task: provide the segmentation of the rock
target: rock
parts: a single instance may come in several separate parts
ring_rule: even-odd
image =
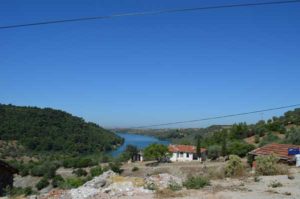
[[[154,175],[149,177],[145,179],[146,183],[145,187],[155,187],[159,189],[161,189],[168,188],[170,184],[179,184],[177,185],[182,186],[182,179],[178,177],[174,176],[171,175],[166,173],[161,173],[163,174]]]
[[[75,189],[72,189],[65,194],[60,198],[65,199],[83,199],[90,198],[100,193],[102,188],[109,186],[112,183],[111,178],[116,175],[113,171],[109,170],[110,171],[105,172],[101,175],[94,178],[90,181],[87,182],[83,185],[82,186]]]
[[[103,173],[103,174],[94,178],[90,181],[87,182],[82,186],[86,187],[95,188],[99,188],[107,186],[112,183],[111,179],[113,176],[117,176],[115,175],[117,174],[112,171],[110,170]]]

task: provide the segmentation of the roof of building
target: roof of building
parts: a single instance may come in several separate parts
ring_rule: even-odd
[[[168,147],[170,152],[183,152],[196,153],[196,147],[191,145],[169,145],[169,147]],[[201,152],[205,152],[206,150],[205,148],[201,148]]]
[[[0,170],[4,169],[10,172],[11,173],[18,173],[18,170],[15,168],[11,166],[5,162],[1,160],[0,161]]]
[[[249,153],[249,154],[256,155],[271,155],[272,153],[281,159],[286,160],[290,160],[294,158],[294,155],[288,155],[288,149],[291,148],[300,148],[300,146],[299,145],[283,144],[272,143],[256,149],[250,152]]]

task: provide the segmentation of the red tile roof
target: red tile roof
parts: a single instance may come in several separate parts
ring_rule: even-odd
[[[169,145],[169,151],[174,153],[175,152],[183,152],[196,153],[196,147],[191,145]],[[206,150],[205,148],[201,148],[201,152],[207,151]]]
[[[291,148],[300,148],[300,146],[298,145],[282,144],[272,143],[274,144],[269,144],[265,146],[258,148],[250,152],[249,154],[256,155],[271,155],[272,153],[281,159],[287,160],[291,160],[294,156],[292,155],[288,155],[288,149]]]

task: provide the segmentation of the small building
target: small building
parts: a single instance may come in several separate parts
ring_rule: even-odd
[[[3,161],[0,160],[0,196],[2,196],[5,189],[5,188],[14,186],[13,185],[13,175],[18,172],[15,168],[12,167],[8,164]]]
[[[274,154],[275,156],[279,158],[280,161],[287,162],[294,162],[295,160],[295,154],[291,152],[296,151],[298,150],[299,152],[300,147],[299,145],[283,144],[272,143],[256,149],[248,153],[251,155],[256,156],[262,156]]]
[[[139,162],[143,162],[144,158],[143,157],[143,153],[144,152],[140,151],[139,152],[135,154],[131,157],[131,161],[133,162],[138,161]]]
[[[194,160],[201,161],[205,160],[207,155],[207,151],[205,148],[201,148],[201,155],[202,156],[198,157],[196,149],[196,147],[191,145],[169,145],[168,149],[171,154],[171,156],[170,161],[174,162],[179,161],[192,161]]]

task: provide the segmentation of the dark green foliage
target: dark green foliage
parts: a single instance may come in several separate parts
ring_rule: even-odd
[[[196,140],[197,138],[196,151],[198,157],[201,157],[201,136],[199,136],[201,135],[197,136]]]
[[[255,159],[254,155],[248,154],[247,155],[247,163],[248,163],[251,168],[252,166],[252,165]]]
[[[114,163],[109,163],[109,169],[110,169],[116,173],[117,173],[121,174],[123,171],[121,168],[121,163],[119,162],[112,162]]]
[[[221,150],[221,154],[222,156],[226,156],[228,151],[227,146],[227,138],[228,140],[227,135],[227,130],[225,129],[223,129],[220,136],[222,136]]]
[[[249,129],[246,123],[241,123],[239,124],[235,124],[231,127],[229,136],[230,136],[231,139],[242,139],[248,137],[250,133]]]
[[[64,181],[63,177],[61,175],[57,175],[53,177],[52,183],[51,183],[54,188],[59,187],[61,187],[63,185]]]
[[[78,153],[80,154],[111,150],[113,146],[119,144],[123,141],[121,138],[93,123],[87,123],[81,118],[73,116],[70,114],[59,110],[55,110],[50,108],[22,107],[10,105],[0,105],[0,117],[1,121],[0,126],[0,140],[17,140],[30,150],[39,152],[48,151],[56,151],[72,153]]]
[[[149,160],[157,160],[159,162],[161,161],[168,156],[168,147],[164,145],[160,144],[157,144],[155,143],[150,145],[144,149],[144,157]]]
[[[208,147],[208,158],[212,159],[213,160],[214,160],[221,156],[222,148],[221,146],[217,145],[212,145]]]
[[[259,145],[259,146],[263,146],[267,144],[277,142],[279,141],[279,137],[270,132],[261,140],[261,141]]]
[[[85,182],[85,180],[81,178],[71,177],[73,178],[67,178],[62,184],[61,183],[59,187],[63,189],[67,189],[76,188],[84,184]]]
[[[187,189],[199,189],[210,185],[210,182],[207,178],[199,176],[195,176],[197,177],[191,177],[186,180],[183,184]]]
[[[103,170],[101,166],[97,166],[97,167],[92,168],[90,171],[91,176],[93,177],[101,175],[103,172]]]
[[[82,168],[96,165],[99,163],[96,161],[94,161],[90,158],[81,157],[78,157],[74,158],[68,158],[63,161],[63,166],[66,168]]]
[[[260,138],[259,134],[256,134],[255,136],[255,140],[254,141],[256,144],[260,142]]]
[[[59,165],[52,162],[45,162],[41,164],[36,164],[31,168],[31,172],[30,172],[32,176],[45,176],[46,178],[50,178],[54,177],[57,169],[58,169]]]
[[[86,176],[88,173],[83,169],[79,168],[79,169],[74,170],[72,173],[76,175],[77,177]]]
[[[300,129],[298,128],[294,128],[292,129],[287,133],[285,141],[287,143],[298,145],[300,145]]]
[[[255,146],[247,143],[243,141],[234,141],[230,143],[228,147],[228,153],[232,155],[236,155],[240,157],[244,157],[246,156],[248,152],[253,151],[251,150],[255,149]]]
[[[136,155],[137,155],[139,151],[138,150],[136,146],[131,145],[127,145],[125,150],[121,155],[119,158],[119,160],[123,162],[127,161],[131,159]]]
[[[36,188],[39,190],[40,190],[48,186],[49,184],[49,183],[48,179],[44,177],[45,178],[43,178],[36,184]]]

